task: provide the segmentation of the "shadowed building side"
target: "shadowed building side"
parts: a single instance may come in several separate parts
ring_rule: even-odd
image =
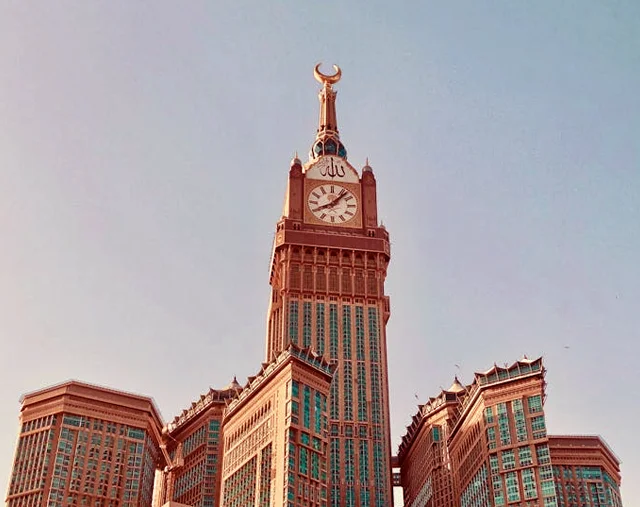
[[[453,507],[457,505],[453,489],[453,475],[447,442],[456,418],[461,401],[466,391],[456,378],[451,387],[419,407],[418,413],[413,417],[411,425],[407,427],[407,433],[403,439],[398,452],[398,465],[400,469],[400,483],[403,488],[404,505],[411,507]]]
[[[220,390],[211,389],[194,402],[178,416],[165,428],[164,439],[170,462],[162,473],[165,490],[162,495],[163,501],[172,501],[200,507],[219,507],[222,454],[222,423],[226,406],[233,399],[243,390],[235,378],[228,386]]]

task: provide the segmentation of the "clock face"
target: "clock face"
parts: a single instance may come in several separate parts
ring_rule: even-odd
[[[307,200],[308,207],[315,217],[327,223],[346,223],[355,217],[358,205],[357,199],[352,192],[340,185],[327,183],[322,185],[316,186],[309,194]]]

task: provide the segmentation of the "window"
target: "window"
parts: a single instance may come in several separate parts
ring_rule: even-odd
[[[536,416],[531,419],[531,425],[533,437],[535,439],[544,438],[546,435],[546,427],[545,423],[544,416]]]
[[[506,479],[507,499],[509,503],[514,502],[520,501],[520,494],[519,487],[518,476],[516,472],[510,472],[506,474]]]
[[[518,448],[518,459],[520,466],[529,466],[533,464],[531,449],[529,446],[526,446]]]
[[[536,396],[532,396],[528,397],[528,401],[529,413],[534,413],[541,412],[542,410],[542,400],[540,395],[534,395]]]
[[[485,423],[490,424],[494,423],[493,407],[487,407],[486,406],[484,415],[485,417]]]
[[[536,446],[536,450],[537,460],[538,464],[546,464],[550,463],[550,456],[549,449],[547,444],[543,444]]]
[[[514,451],[512,450],[506,450],[508,451],[503,451],[501,455],[502,459],[502,465],[504,470],[510,470],[515,468],[515,458]]]

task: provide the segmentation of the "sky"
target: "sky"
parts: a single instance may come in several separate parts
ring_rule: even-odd
[[[378,182],[379,215],[392,237],[392,261],[386,282],[393,313],[387,329],[393,449],[397,446],[417,406],[449,385],[455,375],[470,383],[474,372],[522,358],[544,356],[548,385],[545,409],[550,434],[601,434],[622,461],[624,505],[640,505],[640,446],[636,426],[640,413],[640,311],[640,3],[633,0],[398,2],[125,1],[61,2],[0,2],[0,445],[0,491],[5,492],[16,442],[21,394],[72,378],[152,396],[167,421],[209,389],[256,373],[263,359],[270,251],[276,222],[280,215],[290,161],[296,150],[305,161],[317,127],[318,87],[312,75],[315,63],[340,64],[344,75],[338,86],[338,123],[351,163],[360,169],[368,156]]]

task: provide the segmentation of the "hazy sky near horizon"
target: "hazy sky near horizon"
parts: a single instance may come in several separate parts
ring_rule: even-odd
[[[350,162],[360,169],[368,155],[378,181],[379,213],[392,236],[392,261],[386,286],[392,302],[388,347],[394,451],[417,405],[449,385],[455,373],[468,383],[475,372],[527,356],[544,356],[548,372],[547,419],[550,433],[601,434],[622,460],[624,505],[640,505],[640,444],[635,426],[640,416],[640,339],[640,3],[635,1],[437,2],[134,2],[123,1],[0,2],[0,480],[0,492],[5,493],[16,441],[20,394],[72,378],[153,396],[167,421],[207,390],[256,373],[263,359],[270,250],[275,224],[280,214],[290,159],[296,150],[305,158],[317,127],[317,85],[311,72],[316,62],[341,64],[344,79],[338,84],[338,121]]]

